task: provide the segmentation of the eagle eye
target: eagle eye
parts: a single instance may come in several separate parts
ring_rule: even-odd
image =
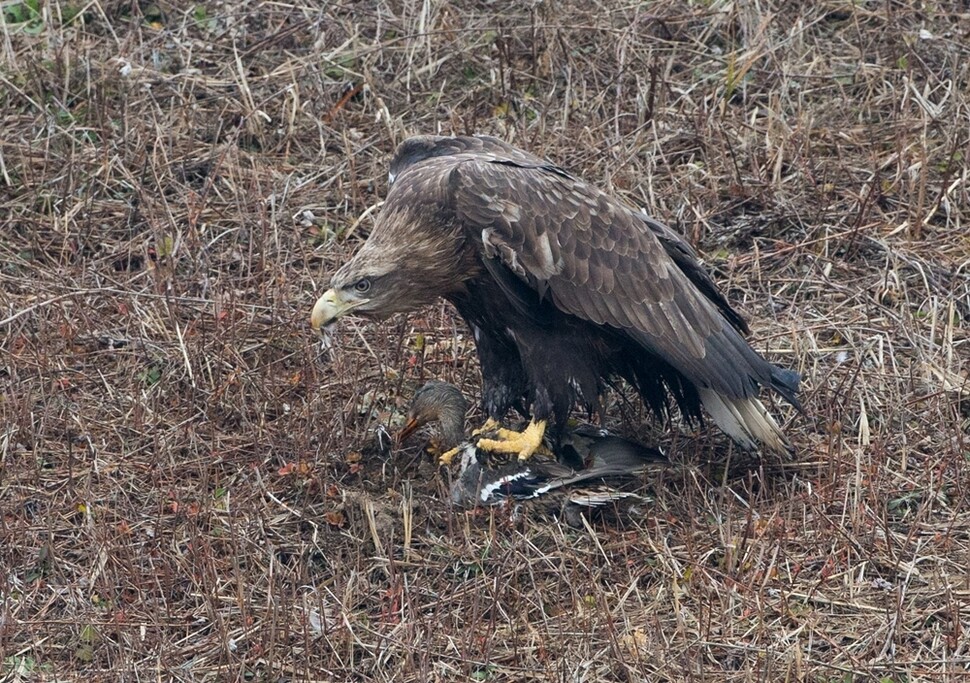
[[[370,280],[366,278],[362,278],[356,282],[353,286],[356,292],[362,294],[366,293],[370,290],[371,286]]]

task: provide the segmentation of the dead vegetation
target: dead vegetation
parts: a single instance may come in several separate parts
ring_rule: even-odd
[[[970,675],[970,501],[968,495],[970,240],[967,151],[970,147],[970,9],[956,2],[723,0],[635,3],[403,0],[297,5],[285,3],[40,3],[6,0],[0,31],[0,649],[4,680],[448,680],[961,681]],[[683,469],[644,482],[655,502],[619,520],[569,527],[540,507],[469,515],[448,505],[443,474],[414,446],[383,459],[365,450],[375,425],[399,420],[401,404],[429,376],[452,380],[474,393],[478,376],[463,327],[444,305],[381,325],[346,323],[330,358],[308,334],[308,310],[331,270],[360,244],[383,197],[388,156],[403,136],[435,131],[493,133],[554,160],[683,230],[698,245],[770,358],[802,371],[808,415],[788,423],[800,455],[796,463],[735,466],[738,455],[715,430],[661,432]],[[613,417],[628,430],[638,426],[639,410],[617,401]]]

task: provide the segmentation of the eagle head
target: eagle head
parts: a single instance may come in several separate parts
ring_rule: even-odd
[[[352,311],[358,314],[377,319],[383,319],[395,313],[410,311],[424,302],[414,300],[413,293],[409,293],[407,283],[410,278],[406,265],[399,265],[388,259],[386,254],[370,258],[363,248],[358,255],[339,269],[332,277],[329,289],[316,301],[311,313],[311,327],[317,331]]]
[[[370,236],[354,257],[337,270],[331,279],[330,288],[316,301],[311,313],[311,326],[316,332],[350,312],[380,320],[397,313],[408,312],[433,302],[439,297],[446,297],[463,289],[465,281],[475,273],[475,266],[470,262],[465,243],[456,229],[432,213],[425,214],[411,207],[405,211],[386,211],[381,215]]]

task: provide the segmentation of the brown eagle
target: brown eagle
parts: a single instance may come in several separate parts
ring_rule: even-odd
[[[422,136],[403,141],[390,164],[388,196],[371,234],[355,256],[334,274],[330,287],[312,307],[311,326],[318,331],[350,311],[377,319],[413,310],[442,297],[450,301],[471,328],[481,366],[484,408],[493,426],[513,407],[532,416],[523,432],[500,430],[498,439],[481,439],[479,447],[528,457],[539,447],[548,424],[554,443],[563,432],[570,412],[578,403],[590,411],[601,411],[599,398],[606,384],[619,377],[631,384],[658,418],[667,418],[671,397],[687,420],[701,420],[701,405],[727,434],[748,450],[762,445],[781,453],[792,447],[759,398],[759,387],[770,387],[798,409],[798,373],[771,365],[746,343],[747,324],[725,299],[686,241],[669,228],[590,185],[565,170],[495,138]]]

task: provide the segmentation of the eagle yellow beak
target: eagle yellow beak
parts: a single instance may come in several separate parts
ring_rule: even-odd
[[[318,332],[324,327],[337,319],[350,309],[354,307],[353,304],[342,299],[339,292],[332,289],[325,292],[317,301],[313,307],[311,314],[311,327]]]

